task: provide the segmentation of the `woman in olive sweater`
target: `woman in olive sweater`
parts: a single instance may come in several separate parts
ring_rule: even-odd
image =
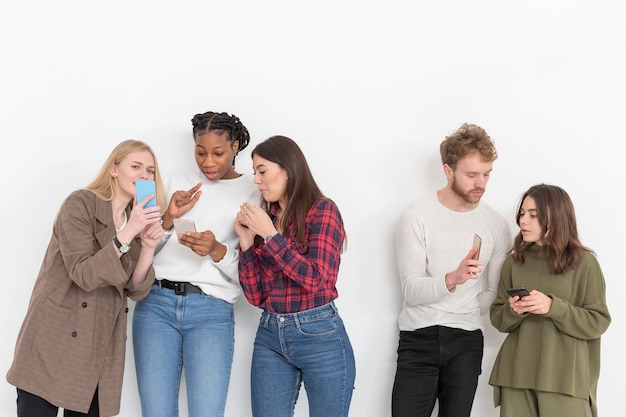
[[[604,277],[594,252],[582,245],[578,237],[574,207],[568,194],[558,186],[540,184],[532,187],[522,196],[516,220],[520,230],[514,241],[513,250],[503,264],[497,297],[490,307],[490,319],[495,328],[508,334],[497,356],[489,381],[494,388],[495,406],[500,406],[500,417],[542,416],[555,416],[582,417],[597,416],[596,393],[600,369],[600,337],[607,329],[611,319],[606,303],[606,291]],[[525,287],[530,295],[509,295],[508,289]]]

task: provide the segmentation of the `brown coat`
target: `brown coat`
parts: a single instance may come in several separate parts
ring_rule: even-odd
[[[53,227],[53,233],[34,287],[27,313],[18,336],[13,363],[7,374],[7,381],[14,386],[43,398],[58,407],[87,413],[97,386],[99,391],[100,416],[105,417],[119,414],[127,335],[127,296],[134,300],[145,298],[154,280],[154,271],[152,267],[146,280],[139,288],[132,288],[129,280],[140,252],[141,244],[138,237],[132,242],[130,251],[119,258],[115,247],[111,243],[115,230],[110,202],[103,201],[90,191],[80,190],[72,193],[63,204]]]

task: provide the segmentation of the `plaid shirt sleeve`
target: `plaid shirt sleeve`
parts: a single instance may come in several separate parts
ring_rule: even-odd
[[[340,213],[335,203],[328,199],[320,199],[309,210],[306,221],[306,238],[309,243],[306,247],[294,238],[287,238],[279,234],[275,236],[266,244],[261,244],[257,247],[241,253],[240,260],[239,277],[245,295],[250,303],[279,314],[303,311],[323,305],[337,298],[336,283],[345,231]],[[290,224],[290,233],[293,237],[293,231]]]

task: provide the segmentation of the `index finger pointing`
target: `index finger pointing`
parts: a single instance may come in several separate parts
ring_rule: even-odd
[[[188,190],[189,193],[193,195],[193,194],[197,192],[202,185],[202,181],[195,185],[195,186]]]

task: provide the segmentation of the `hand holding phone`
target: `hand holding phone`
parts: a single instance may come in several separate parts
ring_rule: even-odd
[[[138,204],[144,199],[150,195],[154,196],[145,204],[144,208],[156,206],[156,195],[155,182],[151,180],[138,179],[135,181],[136,193],[136,200]]]
[[[183,235],[189,232],[196,232],[195,224],[193,220],[176,218],[173,221],[175,230],[179,239]]]
[[[472,258],[472,259],[477,260],[479,259],[481,246],[482,244],[482,240],[480,236],[476,234],[474,234],[473,243],[472,248],[477,248],[478,250]]]
[[[530,295],[530,292],[524,287],[519,287],[515,288],[510,288],[506,290],[511,297],[516,295],[520,297],[520,301],[524,296],[526,296]]]

